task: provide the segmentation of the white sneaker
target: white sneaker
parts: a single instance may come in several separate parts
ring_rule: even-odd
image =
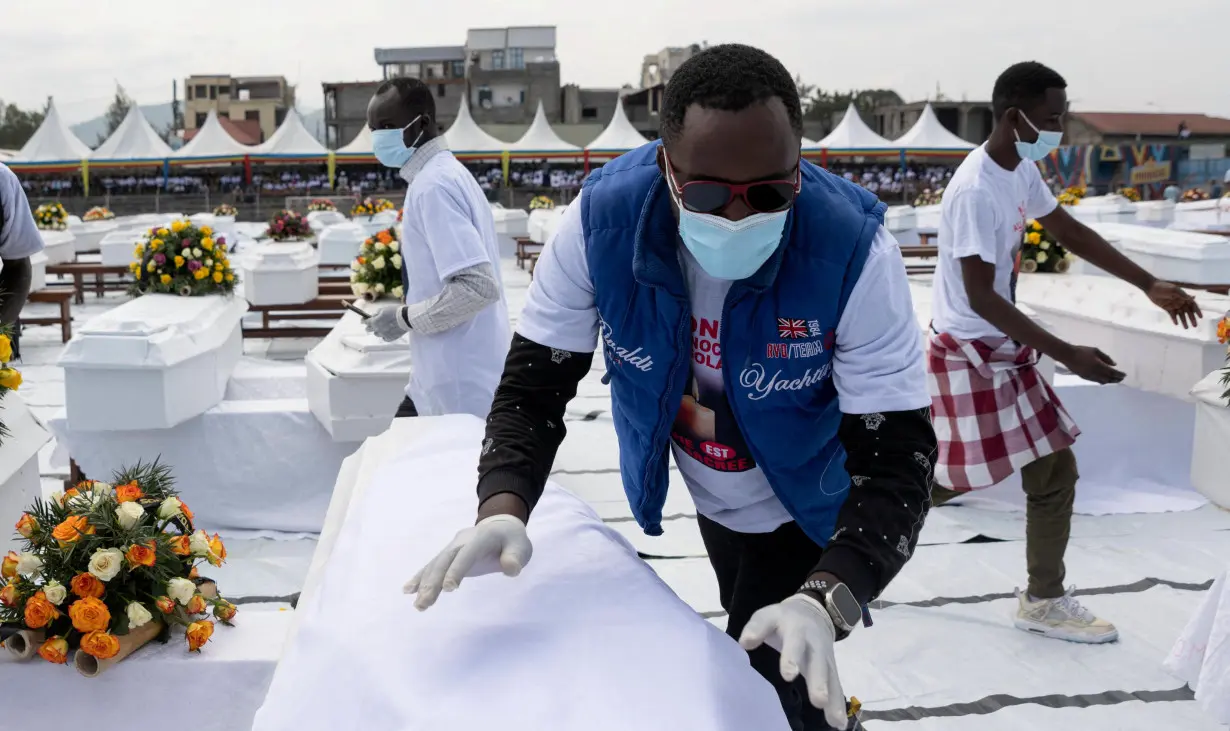
[[[1074,642],[1094,644],[1118,641],[1118,632],[1113,624],[1098,618],[1085,608],[1073,597],[1074,587],[1070,587],[1067,593],[1061,598],[1032,601],[1027,592],[1016,591],[1019,604],[1014,623],[1017,628],[1041,636]]]

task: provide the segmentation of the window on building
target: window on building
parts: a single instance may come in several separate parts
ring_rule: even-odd
[[[589,107],[583,107],[581,111],[581,119],[598,119],[598,112],[597,108]]]
[[[326,116],[330,118],[334,118],[337,116],[336,107],[336,91],[333,89],[329,89],[325,94],[325,102]]]
[[[335,149],[339,147],[338,140],[338,130],[336,125],[328,125],[326,129],[326,145],[331,149]]]
[[[445,77],[444,64],[442,63],[423,64],[424,72],[424,78],[436,79]]]
[[[245,120],[260,122],[260,114],[259,110],[245,110],[244,115]]]
[[[417,78],[421,77],[421,66],[417,63],[410,63],[401,65],[402,76]]]
[[[505,68],[505,56],[503,50],[492,51],[492,68],[497,70]]]
[[[437,93],[438,97],[443,98],[446,96],[446,84],[437,84]]]
[[[275,127],[280,127],[285,119],[287,113],[287,109],[275,109]],[[259,115],[257,118],[259,119]]]
[[[509,51],[509,68],[514,69],[524,69],[525,65],[524,58],[524,49],[520,48],[511,48]]]
[[[209,85],[209,98],[212,100],[217,98],[217,85]]]
[[[465,78],[465,61],[452,61],[452,74],[453,78]]]
[[[208,115],[206,112],[197,112],[195,115],[195,127],[199,129],[204,125]]]
[[[484,86],[477,89],[477,97],[476,101],[478,105],[483,108],[491,108],[493,105],[493,91],[488,87]]]
[[[198,99],[203,99],[207,97],[206,85],[196,85],[194,97]]]
[[[524,106],[525,103],[526,91],[522,89],[519,94],[519,103]]]

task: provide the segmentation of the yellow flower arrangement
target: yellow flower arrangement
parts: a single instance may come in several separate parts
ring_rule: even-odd
[[[17,390],[22,384],[22,373],[11,366],[10,362],[13,357],[13,350],[11,338],[11,328],[0,327],[0,401],[10,391]],[[0,421],[0,443],[10,435],[6,426]]]
[[[1070,267],[1069,254],[1059,242],[1037,220],[1029,220],[1022,238],[1020,271],[1024,273],[1042,272],[1047,273],[1066,273]]]
[[[1086,196],[1087,189],[1083,186],[1070,186],[1063,191],[1057,198],[1060,205],[1071,206],[1078,205],[1082,199]]]
[[[1210,197],[1207,191],[1200,188],[1191,188],[1184,191],[1181,197],[1181,202],[1194,202],[1208,200]]]
[[[396,226],[382,231],[367,239],[361,247],[358,257],[352,262],[350,279],[352,291],[356,295],[372,301],[388,296],[398,299],[403,297],[401,274],[402,258],[399,251],[400,247]]]
[[[155,293],[174,294],[182,296],[201,296],[213,294],[230,294],[234,290],[236,278],[228,256],[228,248],[225,236],[217,234],[208,226],[198,227],[185,220],[176,220],[167,227],[151,228],[134,248],[134,259],[129,268],[136,278],[131,290],[134,295]]]
[[[1116,193],[1132,202],[1141,202],[1141,193],[1134,187],[1128,186],[1119,189]]]
[[[234,217],[238,215],[237,209],[232,205],[225,203],[221,203],[213,209],[213,215],[217,217]]]
[[[105,207],[98,206],[90,209],[83,215],[82,220],[85,222],[102,221],[114,219],[115,214]]]
[[[355,204],[351,211],[351,217],[367,216],[371,216],[387,210],[394,210],[395,207],[391,201],[382,198],[378,199],[374,199],[369,197]]]
[[[330,199],[313,199],[309,204],[307,208],[307,212],[336,212],[337,210],[336,206]]]
[[[940,205],[943,197],[944,189],[945,188],[941,187],[934,190],[926,187],[913,203],[914,207],[919,207],[935,205]]]
[[[34,213],[35,220],[37,228],[44,230],[65,230],[67,226],[68,214],[62,203],[57,202],[39,205]]]
[[[538,195],[531,199],[528,206],[529,210],[544,209],[554,209],[556,204],[551,198],[545,195]]]

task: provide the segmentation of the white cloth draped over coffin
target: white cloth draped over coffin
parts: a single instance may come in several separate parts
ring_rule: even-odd
[[[469,579],[425,613],[417,612],[400,587],[461,529],[474,521],[476,465],[484,422],[468,415],[396,420],[388,432],[371,440],[343,466],[314,562],[298,607],[297,624],[252,731],[298,731],[305,728],[368,728],[392,731],[486,731],[575,731],[784,731],[787,727],[775,691],[751,667],[740,646],[685,605],[638,556],[628,542],[600,521],[588,504],[550,483],[528,526],[535,556],[515,580],[496,574]]]
[[[1164,664],[1166,670],[1187,683],[1194,690],[1196,701],[1217,723],[1230,725],[1230,572],[1222,574],[1213,584]]]

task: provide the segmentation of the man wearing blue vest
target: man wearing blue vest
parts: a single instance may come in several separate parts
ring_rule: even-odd
[[[801,159],[802,111],[793,78],[775,58],[745,45],[721,45],[704,50],[679,67],[664,93],[660,142],[632,151],[591,175],[540,258],[488,421],[480,462],[478,519],[405,586],[423,610],[487,563],[514,577],[532,556],[525,524],[543,488],[564,433],[564,412],[600,343],[611,389],[623,484],[636,519],[648,535],[661,535],[671,454],[696,505],[699,527],[718,581],[728,632],[746,648],[756,669],[777,688],[792,729],[803,731],[860,728],[850,717],[835,665],[834,646],[863,620],[862,607],[879,595],[913,553],[927,509],[935,449],[921,339],[899,248],[881,224],[885,207],[874,195]]]

